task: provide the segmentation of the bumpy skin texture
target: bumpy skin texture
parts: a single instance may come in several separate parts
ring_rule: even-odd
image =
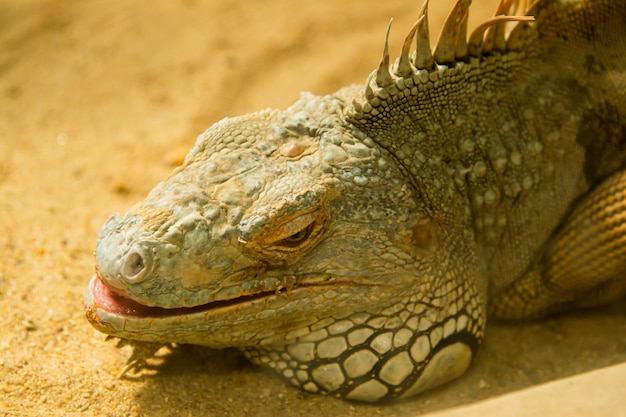
[[[113,215],[101,229],[96,252],[97,273],[90,282],[85,301],[88,320],[105,333],[131,340],[240,348],[251,360],[271,367],[302,389],[367,402],[413,395],[462,375],[478,351],[487,315],[503,318],[538,317],[570,307],[595,305],[626,293],[624,226],[626,174],[626,5],[613,1],[540,1],[535,10],[536,23],[519,23],[506,39],[503,24],[494,23],[484,36],[472,36],[466,48],[461,30],[470,1],[458,1],[432,57],[427,37],[425,12],[411,34],[417,36],[417,55],[409,60],[406,47],[395,65],[389,66],[387,53],[364,87],[351,86],[324,98],[307,94],[285,111],[269,110],[221,121],[202,134],[182,166],[125,215]]]

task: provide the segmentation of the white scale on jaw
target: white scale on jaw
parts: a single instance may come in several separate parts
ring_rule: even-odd
[[[332,393],[349,399],[365,401],[376,401],[396,392],[403,398],[442,384],[459,376],[467,369],[473,357],[472,347],[460,341],[452,342],[445,341],[455,333],[476,331],[472,318],[464,314],[456,318],[449,318],[443,326],[434,325],[427,319],[410,320],[398,328],[390,328],[379,334],[380,328],[390,323],[386,317],[374,317],[364,314],[356,314],[328,325],[310,333],[301,330],[294,334],[300,341],[287,345],[283,352],[249,349],[245,351],[247,357],[255,362],[275,369],[293,384],[313,393]]]

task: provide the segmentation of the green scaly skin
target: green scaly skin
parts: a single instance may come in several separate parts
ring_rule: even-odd
[[[310,392],[363,401],[378,401],[414,395],[462,375],[477,353],[488,313],[502,318],[537,317],[563,308],[605,302],[626,292],[626,284],[619,271],[626,269],[626,257],[618,230],[624,203],[606,214],[606,201],[624,196],[626,156],[626,44],[623,28],[626,6],[613,1],[567,2],[541,1],[535,11],[537,22],[519,24],[506,40],[499,24],[484,38],[471,37],[467,50],[455,42],[470,3],[462,0],[455,6],[433,58],[424,35],[425,15],[416,29],[418,55],[409,61],[406,50],[392,67],[386,55],[365,86],[352,86],[325,97],[306,94],[286,111],[268,110],[220,121],[201,135],[182,166],[125,215],[114,214],[101,229],[96,252],[96,270],[85,295],[87,317],[97,329],[119,338],[156,343],[191,343],[217,348],[238,347],[253,361],[273,368],[292,383]],[[587,267],[577,231],[587,231],[605,250],[593,256],[609,259],[615,264],[600,272]]]

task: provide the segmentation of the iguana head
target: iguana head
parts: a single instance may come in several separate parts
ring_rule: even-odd
[[[96,273],[89,285],[86,304],[92,325],[107,333],[132,340],[201,344],[217,348],[239,347],[255,361],[272,365],[296,383],[311,391],[338,393],[356,399],[377,399],[368,391],[351,393],[360,380],[367,383],[371,371],[397,356],[395,367],[423,359],[431,352],[430,332],[448,335],[472,326],[470,311],[458,322],[438,323],[463,293],[443,287],[443,280],[433,274],[432,264],[437,262],[437,228],[390,155],[345,119],[346,104],[340,95],[321,97],[306,95],[286,111],[266,111],[221,121],[201,135],[182,166],[125,215],[114,214],[101,229],[96,251]],[[291,360],[271,360],[276,353]],[[429,339],[416,342],[420,334]],[[394,384],[400,377],[387,377]]]
[[[388,53],[364,89],[351,86],[325,98],[306,94],[286,111],[268,110],[221,121],[202,134],[182,166],[125,215],[114,214],[100,230],[96,253],[96,271],[86,291],[87,317],[94,326],[105,333],[132,340],[199,344],[217,348],[238,347],[255,362],[269,366],[309,392],[326,393],[350,399],[373,401],[412,395],[450,380],[464,372],[475,354],[482,335],[484,286],[479,281],[468,210],[452,201],[453,180],[440,155],[426,161],[419,151],[391,141],[406,123],[421,123],[419,114],[402,113],[398,103],[414,94],[413,100],[427,99],[445,72],[429,52],[425,11],[409,38],[418,37],[418,54],[409,62],[406,44],[393,76],[389,71]],[[467,15],[468,1],[460,1],[448,20],[454,40]],[[448,60],[450,39],[445,38],[436,60]],[[421,166],[406,164],[407,159],[421,162]]]
[[[415,286],[416,269],[426,272],[433,245],[411,187],[405,182],[390,158],[359,130],[345,122],[343,101],[337,97],[304,95],[300,101],[285,111],[266,111],[221,121],[203,134],[181,167],[124,216],[113,215],[101,229],[96,252],[96,274],[91,285],[94,301],[104,314],[124,319],[124,329],[115,329],[116,334],[127,338],[202,344],[216,347],[245,346],[294,341],[288,330],[350,312],[365,311],[373,305],[391,305],[405,298],[396,288]]]

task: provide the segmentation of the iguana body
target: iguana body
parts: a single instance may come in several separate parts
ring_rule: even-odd
[[[219,122],[201,135],[183,165],[124,216],[113,215],[101,229],[96,253],[97,273],[90,282],[86,297],[87,317],[96,328],[121,338],[151,342],[171,342],[240,348],[252,361],[272,367],[294,384],[310,391],[370,402],[410,396],[462,375],[478,351],[487,315],[504,318],[538,317],[566,308],[598,304],[625,294],[626,242],[624,236],[626,208],[626,5],[616,1],[540,1],[531,12],[538,17],[534,23],[520,22],[505,39],[503,18],[480,27],[465,45],[464,28],[470,1],[458,1],[431,56],[425,8],[395,64],[390,67],[386,47],[381,65],[363,87],[352,86],[322,98],[307,94],[285,111],[267,110]],[[497,14],[508,14],[511,2],[503,2]],[[409,46],[417,38],[417,53],[409,59]]]

